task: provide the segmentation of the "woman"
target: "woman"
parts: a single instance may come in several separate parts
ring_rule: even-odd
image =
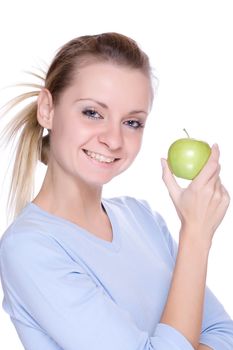
[[[39,91],[22,95],[11,104],[16,103],[28,97],[36,95],[36,99],[20,113],[8,128],[10,137],[21,131],[13,174],[10,202],[17,216],[5,233],[1,241],[1,274],[4,293],[4,309],[9,313],[25,349],[105,350],[183,350],[200,349],[226,350],[233,348],[233,323],[219,302],[205,285],[208,257],[213,235],[224,216],[229,204],[229,195],[220,181],[219,151],[217,145],[213,145],[211,155],[205,167],[186,189],[180,189],[163,158],[163,178],[181,221],[179,244],[177,248],[161,216],[151,210],[146,202],[127,197],[103,199],[101,194],[103,185],[128,168],[140,150],[144,127],[153,102],[153,80],[148,57],[131,38],[115,33],[105,33],[100,35],[84,36],[70,41],[60,49],[48,70],[43,87]],[[31,201],[31,190],[34,171],[38,158],[48,166],[43,184],[37,196]]]

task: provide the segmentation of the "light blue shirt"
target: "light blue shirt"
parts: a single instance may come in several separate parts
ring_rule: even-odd
[[[182,334],[170,326],[160,323],[161,314],[165,305],[174,267],[177,247],[160,215],[152,211],[146,202],[127,197],[103,199],[103,205],[110,219],[113,231],[113,241],[109,242],[97,237],[73,223],[44,211],[33,203],[29,203],[5,233],[1,241],[0,261],[2,282],[4,294],[3,307],[10,317],[26,350],[193,350],[192,346]],[[233,350],[233,323],[218,300],[207,287],[206,294],[202,330],[200,341],[216,350]]]

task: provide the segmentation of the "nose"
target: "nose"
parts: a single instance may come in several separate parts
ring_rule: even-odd
[[[106,145],[109,149],[113,150],[117,150],[121,148],[123,144],[123,137],[122,132],[121,125],[113,125],[113,123],[110,123],[107,127],[106,125],[104,131],[103,129],[99,136],[99,142],[100,142]]]

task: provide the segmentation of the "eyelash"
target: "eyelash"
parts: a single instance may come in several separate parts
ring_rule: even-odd
[[[101,119],[103,119],[103,116],[98,113],[95,109],[91,108],[87,108],[82,111],[82,115],[83,114],[88,118],[96,120]],[[144,124],[141,122],[137,120],[135,120],[131,119],[133,120],[128,120],[123,123],[128,126],[128,127],[136,130],[144,127]],[[136,127],[135,125],[136,123]],[[99,116],[96,116],[97,115]]]
[[[103,118],[95,109],[91,108],[86,108],[88,109],[84,109],[82,112],[85,116],[91,119],[101,119]],[[96,116],[94,115],[98,115],[98,117]]]
[[[142,122],[135,120],[128,120],[125,122],[123,123],[125,124],[131,128],[135,129],[139,129],[144,127],[144,124]],[[135,125],[135,123],[138,125],[134,126],[132,125]]]

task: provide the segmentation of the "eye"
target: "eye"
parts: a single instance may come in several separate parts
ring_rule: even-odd
[[[125,122],[123,123],[131,128],[136,129],[143,128],[144,126],[145,125],[141,122],[137,120],[128,120]]]
[[[82,113],[83,114],[87,117],[91,119],[102,119],[103,117],[93,108],[87,108],[83,110]]]

